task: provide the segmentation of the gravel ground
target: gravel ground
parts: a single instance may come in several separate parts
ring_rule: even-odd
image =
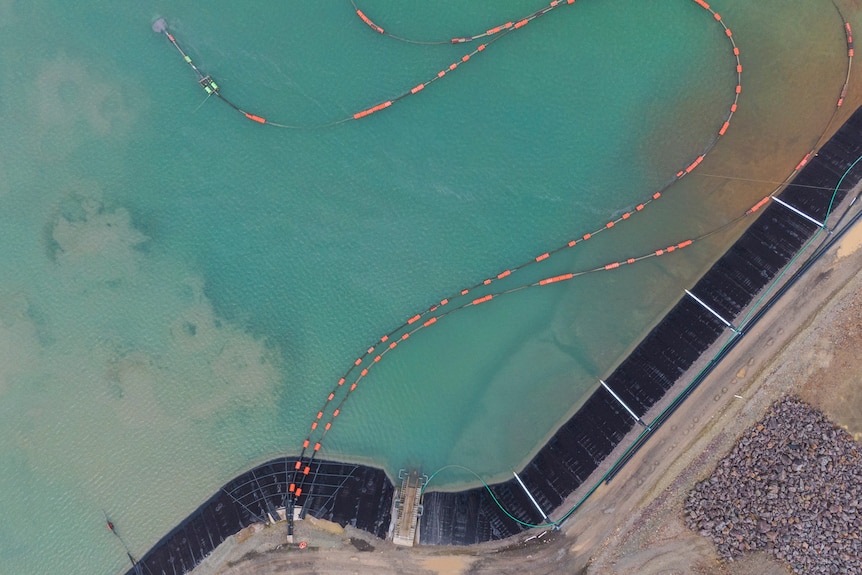
[[[685,505],[687,526],[711,540],[722,558],[733,559],[753,550],[764,550],[786,563],[797,573],[862,573],[862,449],[847,432],[828,421],[823,413],[793,396],[782,399],[772,406],[764,419],[745,433],[728,456],[722,459],[711,476],[698,484],[691,492]]]

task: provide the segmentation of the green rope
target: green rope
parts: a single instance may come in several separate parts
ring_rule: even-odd
[[[430,475],[422,489],[420,495],[424,494],[425,489],[434,477],[441,472],[447,469],[456,468],[466,471],[476,477],[486,489],[495,503],[505,515],[517,523],[530,528],[541,528],[556,527],[558,522],[542,524],[532,524],[521,520],[515,517],[506,510],[497,498],[489,486],[480,475],[473,470],[464,466],[455,464],[450,464],[440,468]]]

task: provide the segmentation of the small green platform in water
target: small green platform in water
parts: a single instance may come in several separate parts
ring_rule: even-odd
[[[213,80],[211,76],[207,75],[199,79],[199,83],[209,96],[218,92],[219,88],[215,81]]]

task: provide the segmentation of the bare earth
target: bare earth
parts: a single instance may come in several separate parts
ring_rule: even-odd
[[[315,520],[298,522],[294,544],[287,544],[285,524],[251,529],[228,540],[197,568],[194,575],[345,574],[457,575],[574,573],[579,574],[649,574],[702,573],[768,575],[790,573],[786,566],[764,554],[755,554],[732,563],[722,563],[708,540],[683,526],[683,500],[695,482],[707,476],[743,430],[761,418],[769,404],[782,395],[794,391],[862,441],[862,327],[862,236],[862,223],[845,236],[769,314],[698,389],[609,485],[602,485],[558,532],[534,531],[506,541],[463,548],[447,547],[400,548],[357,530]],[[582,494],[576,492],[566,503],[572,505]]]

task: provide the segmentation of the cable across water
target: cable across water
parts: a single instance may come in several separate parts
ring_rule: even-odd
[[[164,34],[179,52],[195,73],[199,83],[209,96],[216,96],[248,119],[254,122],[280,128],[293,129],[315,129],[331,127],[354,120],[359,120],[381,111],[406,98],[418,93],[468,62],[496,42],[512,33],[521,29],[534,20],[560,7],[575,5],[575,0],[553,0],[548,4],[521,19],[504,23],[472,36],[452,38],[446,41],[422,41],[412,40],[388,33],[368,18],[357,6],[354,0],[349,0],[360,19],[376,32],[400,41],[421,44],[466,44],[482,38],[489,38],[483,43],[478,45],[455,61],[429,78],[394,96],[380,101],[376,104],[359,110],[351,115],[318,125],[302,125],[270,120],[259,114],[247,111],[227,98],[213,79],[199,70],[169,31],[167,21],[163,18],[158,19],[152,27],[155,32]],[[733,48],[736,63],[737,77],[736,94],[730,110],[719,132],[719,136],[724,135],[735,112],[739,94],[741,90],[741,79],[742,67],[739,58],[739,51],[729,29],[718,14],[704,0],[692,0],[709,12],[722,27]],[[703,160],[704,152],[680,173],[678,177],[688,173]]]
[[[720,127],[702,150],[684,167],[676,172],[667,185],[618,217],[530,260],[504,270],[446,297],[410,318],[380,338],[355,360],[333,387],[312,421],[309,432],[304,441],[290,481],[289,492],[297,500],[302,494],[306,478],[312,471],[311,466],[334,422],[361,381],[380,360],[413,335],[454,313],[526,289],[560,283],[588,274],[612,270],[647,259],[675,252],[739,222],[769,202],[770,195],[733,220],[700,236],[593,268],[572,271],[500,291],[481,291],[479,297],[467,296],[529,266],[543,262],[558,253],[576,246],[628,220],[662,197],[663,192],[673,183],[694,171],[726,132],[737,109],[742,87],[742,67],[739,50],[732,33],[720,15],[705,0],[691,0],[710,14],[729,42],[735,63],[736,79],[729,108]],[[453,37],[447,40],[415,40],[392,34],[374,22],[359,8],[354,0],[349,0],[358,17],[374,32],[399,41],[418,44],[467,44],[481,39],[485,41],[433,76],[396,96],[360,110],[349,116],[319,126],[302,126],[272,121],[243,109],[225,97],[219,85],[196,66],[167,28],[167,24],[162,18],[153,24],[153,30],[166,36],[192,70],[199,84],[209,96],[216,96],[253,122],[280,128],[300,129],[323,128],[365,118],[390,107],[395,103],[418,93],[469,61],[497,41],[522,28],[535,19],[560,7],[574,5],[576,0],[555,0],[519,20],[507,22],[471,36]],[[853,52],[852,29],[842,14],[848,45],[848,72],[835,112],[843,104],[849,83]],[[812,151],[796,168],[791,176],[802,168],[814,152]],[[573,512],[577,505],[559,520],[545,526],[557,525]],[[515,521],[525,526],[536,527],[510,516]]]
[[[348,399],[372,368],[399,345],[420,330],[429,327],[454,312],[486,303],[496,298],[529,288],[554,284],[599,271],[608,271],[649,258],[663,255],[687,247],[695,241],[718,231],[714,230],[698,238],[685,240],[675,244],[606,264],[598,268],[574,271],[498,292],[484,293],[478,297],[466,298],[474,290],[485,287],[531,265],[537,264],[564,250],[572,248],[628,220],[662,197],[664,189],[695,170],[728,129],[732,116],[737,112],[741,86],[742,65],[740,59],[740,52],[731,32],[720,15],[702,0],[692,0],[709,13],[720,26],[732,49],[737,80],[729,110],[718,132],[691,162],[675,174],[669,184],[615,219],[564,244],[452,294],[411,317],[400,325],[381,337],[356,359],[335,384],[311,423],[309,432],[302,444],[300,455],[295,463],[294,474],[288,489],[297,498],[302,495],[306,477],[312,473],[312,465],[327,435]],[[523,20],[515,24],[488,29],[489,34],[493,32],[492,42],[525,25]],[[749,215],[770,200],[766,198],[739,218]],[[527,22],[546,12],[537,11],[527,18]],[[446,75],[444,70],[428,83]],[[382,35],[383,29],[378,30],[371,23],[370,27]],[[362,11],[356,8],[359,16],[364,20]],[[478,46],[477,51],[483,51],[485,44]],[[561,6],[562,2],[555,2],[552,7]],[[447,306],[446,311],[437,312]]]

